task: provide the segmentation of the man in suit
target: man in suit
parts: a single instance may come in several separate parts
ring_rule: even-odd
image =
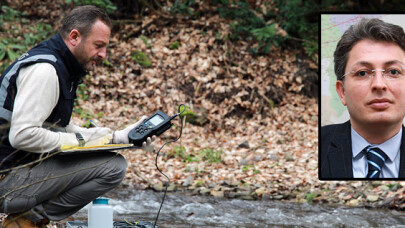
[[[350,120],[342,124],[329,125],[321,128],[321,140],[319,170],[319,179],[384,178],[405,178],[405,132],[402,123],[405,116],[405,33],[400,26],[390,24],[378,19],[363,19],[356,24],[351,26],[343,35],[337,45],[334,55],[334,61],[335,73],[337,77],[336,90],[343,105],[347,106],[350,116]]]

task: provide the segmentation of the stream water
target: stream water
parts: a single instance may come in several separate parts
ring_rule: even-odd
[[[390,210],[376,210],[360,208],[334,207],[319,205],[301,204],[276,201],[248,201],[236,199],[220,199],[212,197],[198,196],[194,196],[183,193],[168,193],[162,208],[157,224],[160,228],[171,227],[401,227],[405,228],[405,212]],[[136,190],[120,189],[106,195],[110,198],[109,204],[114,208],[114,220],[145,221],[154,222],[160,205],[163,194],[162,192],[144,191]],[[75,220],[87,220],[87,206],[73,216]]]

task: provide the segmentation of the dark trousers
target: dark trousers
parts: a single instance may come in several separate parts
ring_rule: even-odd
[[[118,186],[124,178],[127,166],[125,158],[119,154],[111,152],[102,152],[82,153],[78,152],[69,154],[60,154],[50,157],[34,167],[27,167],[13,170],[5,178],[0,181],[0,212],[9,214],[14,213],[24,213],[25,217],[35,222],[37,222],[45,218],[58,221],[68,217],[76,212],[96,198]]]

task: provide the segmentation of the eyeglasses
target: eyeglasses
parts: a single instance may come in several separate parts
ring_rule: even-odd
[[[387,79],[392,80],[398,79],[404,76],[405,72],[404,73],[405,67],[391,67],[383,70],[372,70],[368,69],[354,70],[347,73],[342,76],[342,80],[348,75],[358,80],[366,80],[370,79],[375,76],[377,71],[381,71],[382,72],[382,76]]]

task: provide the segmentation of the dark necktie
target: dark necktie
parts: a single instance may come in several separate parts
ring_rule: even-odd
[[[366,151],[366,155],[368,162],[368,173],[366,178],[379,178],[380,173],[383,166],[388,157],[382,150],[377,147],[367,146],[364,150]]]

